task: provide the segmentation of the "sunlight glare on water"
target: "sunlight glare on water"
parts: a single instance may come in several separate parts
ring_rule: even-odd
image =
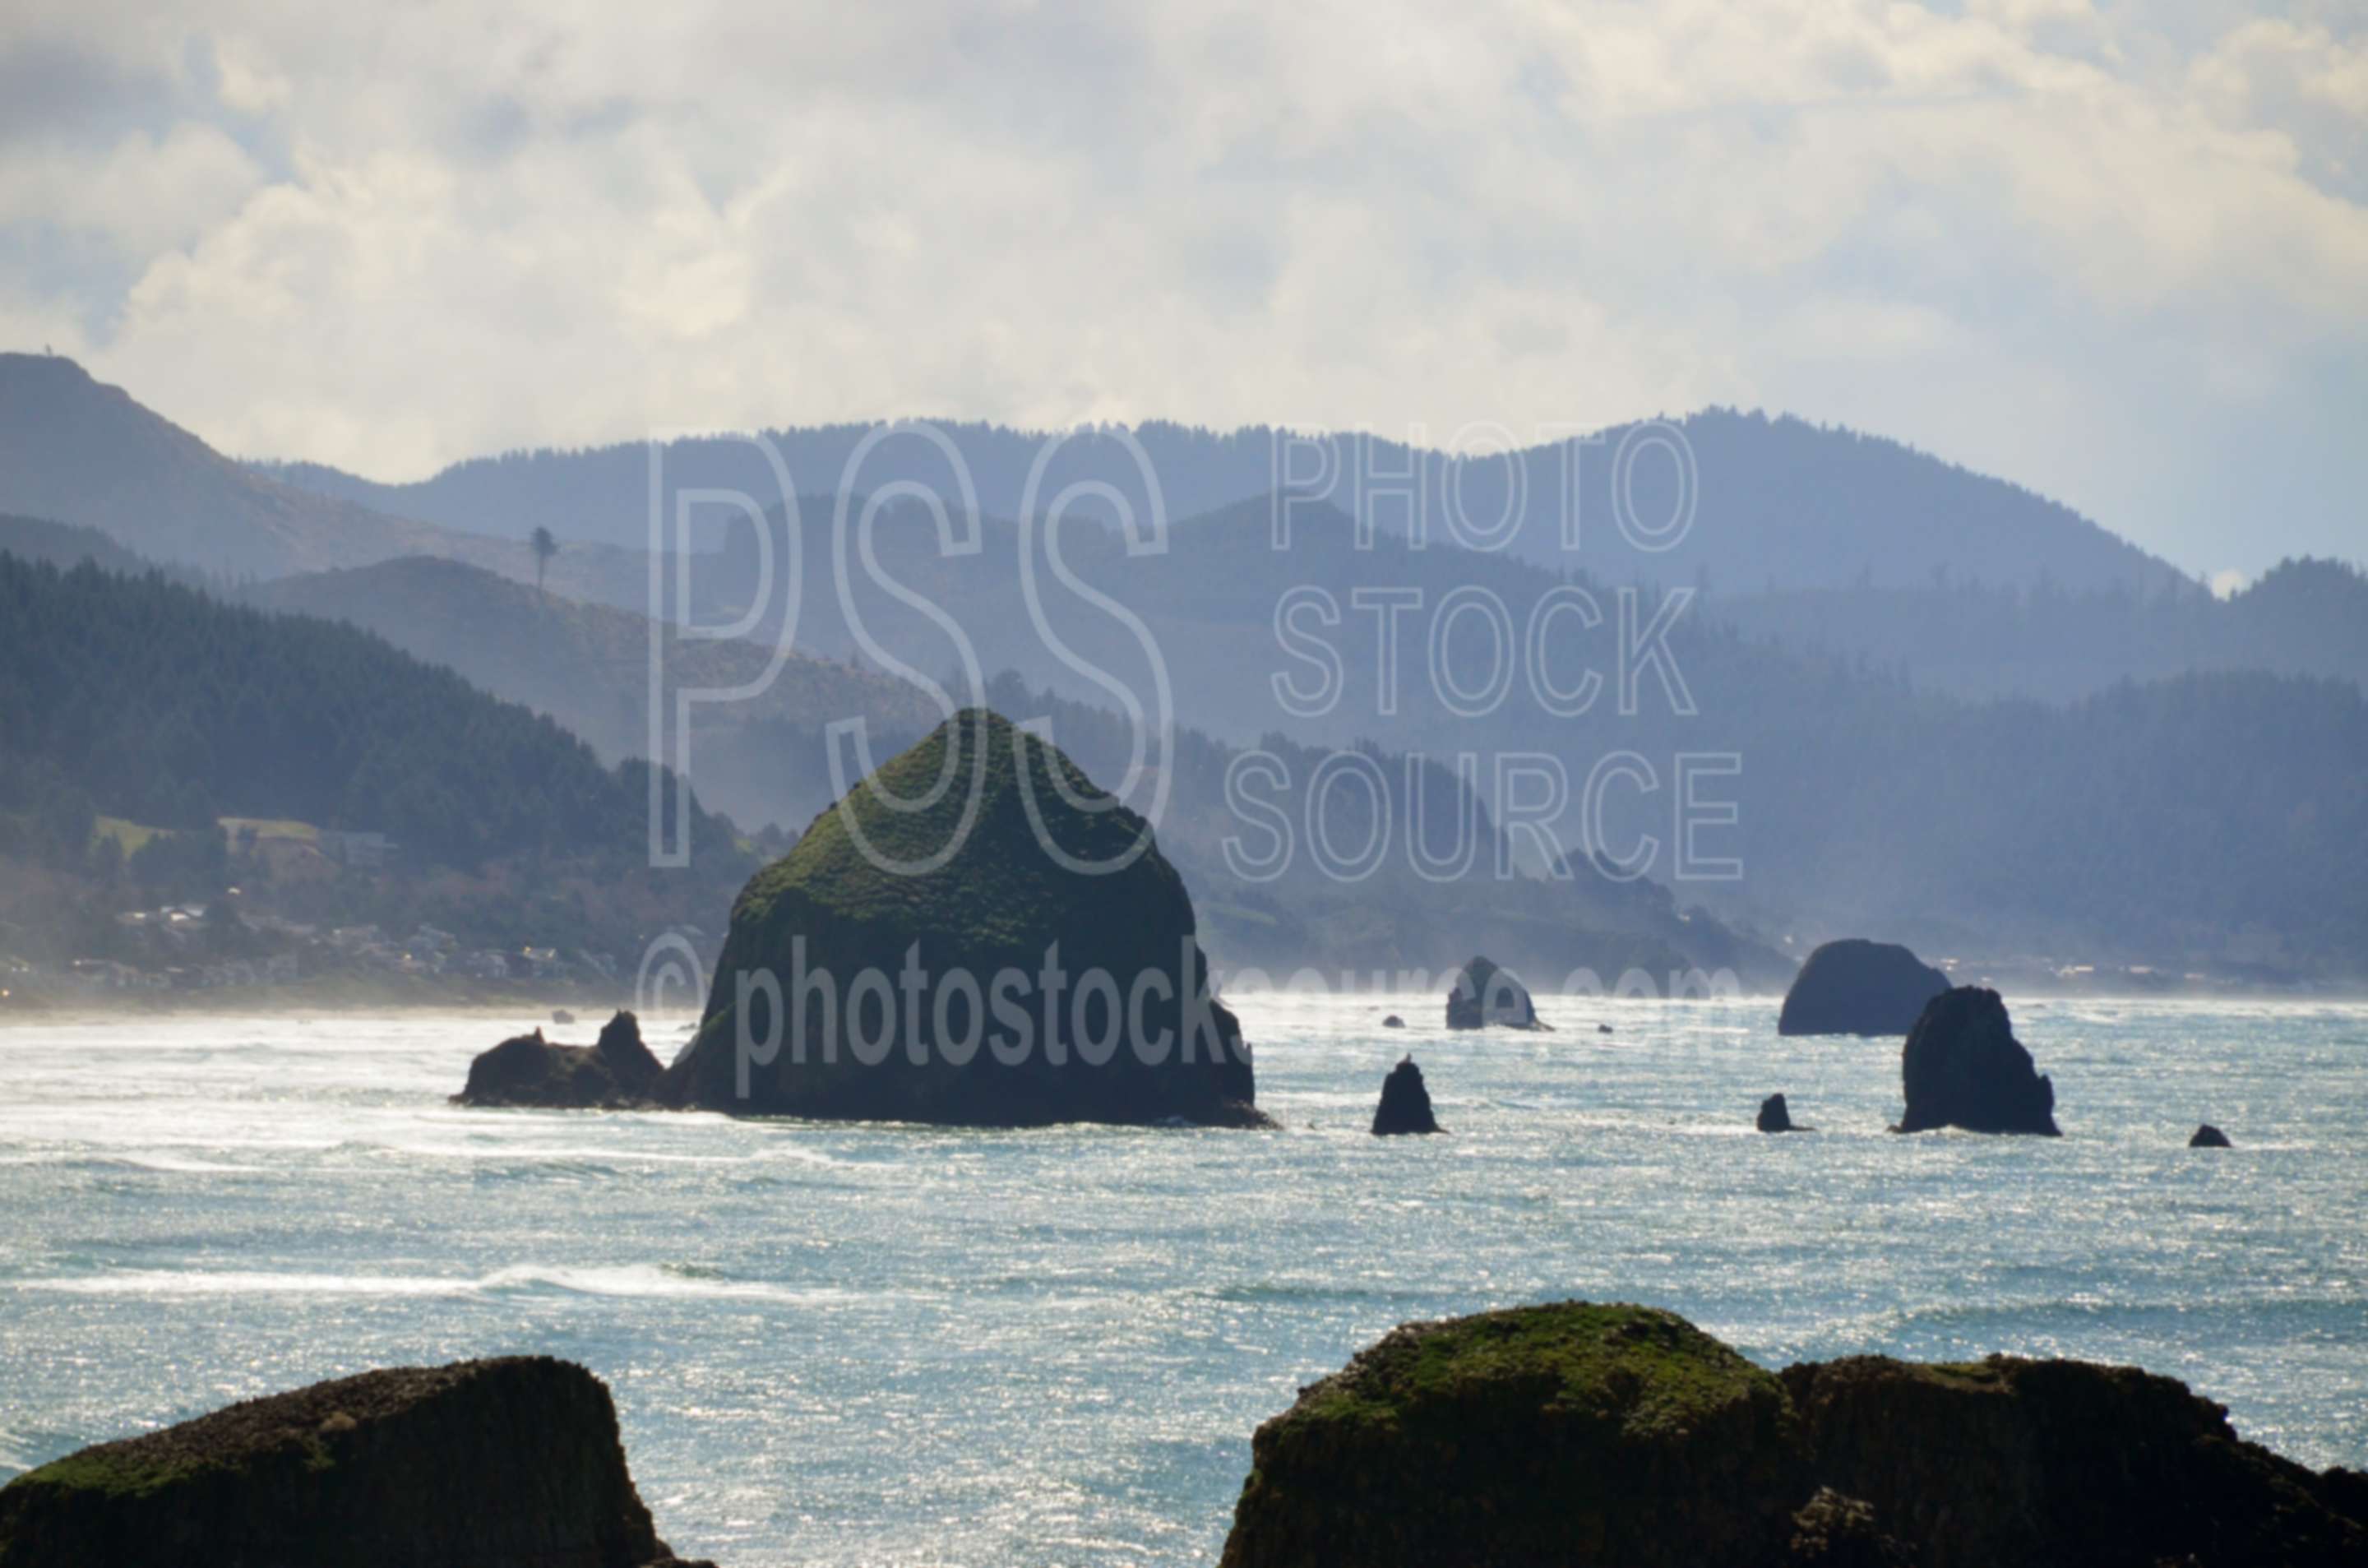
[[[803,1563],[1209,1563],[1224,1538],[1257,1424],[1395,1323],[1570,1295],[1668,1305],[1766,1364],[1867,1351],[1959,1359],[2001,1349],[2145,1364],[2228,1404],[2241,1431],[2312,1465],[2368,1460],[2368,1008],[2337,1005],[2010,1001],[2019,1034],[2056,1083],[2062,1140],[1897,1136],[1897,1041],[1777,1038],[1773,1003],[1542,1002],[1557,1033],[1445,1034],[1438,997],[1237,997],[1277,1134],[1076,1128],[1012,1133],[736,1120],[716,1116],[459,1110],[446,1103],[472,1058],[518,1021],[482,1016],[160,1019],[0,1029],[0,1474],[252,1395],[380,1365],[532,1351],[581,1360],[612,1385],[639,1485],[675,1548],[741,1568]],[[1448,1137],[1376,1141],[1365,1131],[1384,1071],[1409,1049],[1422,1064]],[[1814,1136],[1755,1133],[1758,1099],[1780,1089]],[[2189,1152],[2186,1136],[2207,1119],[2230,1132],[2233,1151]],[[681,1039],[679,1017],[650,1029],[662,1057]]]

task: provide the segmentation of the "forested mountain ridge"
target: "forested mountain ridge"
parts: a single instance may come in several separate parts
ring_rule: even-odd
[[[294,576],[254,585],[243,597],[259,607],[337,619],[368,629],[423,660],[450,666],[478,687],[552,716],[609,760],[651,756],[652,623],[642,614],[550,595],[461,562],[410,556],[362,567]],[[774,648],[743,639],[685,639],[661,627],[661,722],[673,722],[666,707],[678,692],[756,688],[741,700],[694,704],[690,757],[700,798],[749,825],[802,824],[834,798],[822,738],[829,723],[861,718],[879,743],[898,748],[928,733],[941,717],[917,688],[878,673],[793,650],[774,667]]]
[[[531,581],[536,563],[519,542],[460,531],[285,483],[216,451],[198,437],[142,405],[123,389],[98,382],[73,359],[52,355],[0,354],[0,511],[101,529],[119,544],[165,566],[186,566],[221,578],[251,579],[365,563],[414,553],[448,556]],[[549,570],[552,586],[594,597],[615,597],[615,579],[639,587],[645,576],[636,559],[620,562],[621,551],[584,545],[563,551]]]
[[[1307,494],[1395,530],[1418,510],[1431,540],[1447,542],[1451,506],[1475,531],[1518,517],[1509,549],[1532,561],[1562,563],[1565,517],[1577,517],[1582,543],[1574,562],[1612,581],[1691,582],[1702,574],[1734,590],[1926,583],[1937,568],[1987,582],[2153,592],[2194,585],[2171,566],[2058,503],[1894,441],[1793,418],[1712,408],[1671,421],[1694,457],[1692,527],[1676,548],[1646,553],[1628,545],[1614,521],[1613,474],[1625,474],[1640,527],[1652,528],[1679,511],[1678,472],[1643,424],[1524,445],[1514,458],[1453,458],[1423,445],[1338,433],[1302,435],[1261,426],[1220,432],[1162,422],[1073,435],[1046,471],[1044,496],[1080,478],[1110,483],[1130,496],[1143,493],[1137,449],[1156,475],[1169,518],[1189,518],[1283,488]],[[624,443],[577,450],[535,450],[470,460],[413,484],[380,484],[313,464],[268,465],[264,470],[295,487],[472,531],[523,536],[539,525],[568,537],[637,548],[647,540],[650,449]],[[866,494],[910,478],[956,496],[942,453],[916,438],[882,445],[851,475],[847,464],[873,426],[839,425],[767,430],[800,492]],[[1045,434],[972,422],[938,425],[962,455],[987,516],[1017,517]],[[668,484],[739,489],[767,505],[780,502],[779,482],[758,448],[742,437],[700,437],[669,442],[661,453]],[[1409,504],[1398,473],[1424,475]]]
[[[224,604],[157,574],[130,577],[85,564],[64,570],[0,553],[0,725],[13,767],[41,767],[86,794],[95,809],[164,827],[207,827],[224,813],[388,834],[427,860],[465,868],[510,853],[643,854],[646,840],[648,779],[640,763],[605,768],[586,744],[552,721],[476,690],[452,671],[424,663],[353,626]],[[729,847],[721,827],[700,812],[698,832]]]
[[[2117,589],[2072,593],[2050,584],[2030,588],[1959,580],[1910,587],[1853,587],[1742,596],[1715,593],[1703,603],[1702,614],[1791,648],[1822,650],[1897,669],[1917,686],[1972,697],[2021,696],[2060,701],[2089,695],[2124,679],[2154,679],[2194,670],[2254,670],[2333,676],[2368,684],[2368,576],[2346,562],[2291,558],[2225,599],[2188,593],[2146,596]]]

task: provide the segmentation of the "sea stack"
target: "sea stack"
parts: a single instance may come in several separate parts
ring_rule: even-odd
[[[1907,1036],[1901,1057],[1907,1111],[1896,1131],[1915,1132],[1952,1126],[1977,1132],[2056,1135],[2052,1080],[2036,1073],[2031,1053],[2013,1036],[2008,1012],[1997,992],[1981,987],[1959,987],[1931,999]]]
[[[786,856],[757,874],[738,897],[698,1034],[666,1073],[660,1092],[677,1103],[732,1112],[984,1126],[1031,1126],[1073,1121],[1258,1127],[1251,1053],[1231,1012],[1212,996],[1190,895],[1142,818],[1096,786],[1057,748],[987,710],[965,710],[818,815]]]
[[[1517,978],[1485,957],[1475,956],[1457,975],[1446,1001],[1445,1022],[1450,1029],[1475,1029],[1489,1026],[1531,1029],[1546,1028],[1538,1020],[1530,994]]]
[[[0,1490],[0,1568],[139,1563],[145,1568],[238,1568],[288,1563],[314,1568],[406,1568],[451,1563],[537,1563],[578,1568],[683,1568],[658,1538],[629,1473],[609,1390],[583,1367],[544,1358],[518,1358],[373,1371],[235,1404],[158,1432],[85,1449],[20,1476]]]
[[[2200,1125],[2191,1138],[2188,1146],[2192,1148],[2228,1148],[2232,1145],[2226,1134],[2217,1127],[2208,1123]]]
[[[1780,1036],[1821,1035],[1900,1036],[1912,1028],[1930,999],[1951,988],[1943,972],[1922,962],[1907,947],[1846,937],[1820,945],[1811,954],[1789,989],[1782,1006],[1778,1026]]]
[[[1589,1568],[1845,1568],[2012,1564],[2019,1568],[2157,1568],[2165,1562],[2334,1567],[2368,1561],[2368,1479],[2341,1470],[2317,1473],[2238,1437],[2222,1409],[2171,1380],[2124,1368],[2009,1358],[1929,1367],[1867,1356],[1768,1372],[1674,1314],[1645,1307],[1567,1302],[1400,1327],[1300,1394],[1294,1406],[1258,1427],[1222,1568],[1331,1568],[1331,1564]]]
[[[1778,1133],[1797,1131],[1790,1118],[1785,1096],[1780,1092],[1770,1096],[1763,1100],[1759,1109],[1756,1125],[1759,1131],[1765,1133]]]
[[[570,1046],[545,1040],[541,1029],[503,1041],[472,1060],[465,1086],[452,1100],[463,1106],[627,1109],[649,1108],[664,1069],[641,1039],[636,1016],[621,1010],[603,1028],[594,1046]]]
[[[1420,1069],[1409,1055],[1401,1061],[1385,1078],[1371,1131],[1376,1136],[1437,1133],[1440,1130]]]

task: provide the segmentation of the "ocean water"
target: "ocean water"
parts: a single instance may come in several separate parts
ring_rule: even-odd
[[[1779,1040],[1771,1003],[1545,1003],[1559,1033],[1445,1036],[1437,998],[1238,998],[1278,1134],[1072,1128],[1014,1134],[734,1120],[714,1116],[464,1111],[446,1105],[472,1055],[524,1021],[482,1016],[165,1020],[0,1028],[0,1474],[252,1395],[379,1365],[533,1351],[581,1360],[611,1384],[640,1488],[676,1549],[739,1568],[797,1564],[1182,1564],[1213,1561],[1247,1468],[1251,1430],[1396,1322],[1565,1296],[1668,1305],[1768,1365],[1866,1350],[1953,1359],[2000,1350],[2142,1363],[2228,1404],[2241,1431],[2311,1464],[2368,1464],[2368,1017],[2360,1006],[2036,1002],[2014,1006],[2018,1031],[2058,1085],[2060,1141],[1885,1133],[1898,1109],[1896,1042]],[[1409,1048],[1425,1067],[1448,1137],[1375,1141],[1364,1131],[1384,1070]],[[1781,1089],[1815,1135],[1770,1139],[1751,1129],[1759,1097]],[[2233,1151],[2186,1150],[2199,1119],[2227,1130]],[[663,1056],[684,1023],[651,1028]]]

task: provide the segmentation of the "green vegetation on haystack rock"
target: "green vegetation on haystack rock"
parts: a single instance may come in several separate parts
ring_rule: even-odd
[[[1302,1394],[1295,1407],[1258,1429],[1224,1568],[1310,1564],[1599,1563],[1631,1568],[1743,1562],[1782,1530],[1790,1508],[1806,1496],[1782,1383],[1676,1315],[1646,1307],[1565,1302],[1402,1327]]]
[[[253,1564],[304,1563],[307,1568],[385,1568],[391,1564],[530,1562],[581,1568],[653,1568],[674,1562],[633,1488],[608,1390],[583,1367],[543,1358],[518,1358],[380,1370],[242,1403],[146,1436],[95,1446],[40,1467],[0,1488],[0,1568],[140,1563],[145,1568],[234,1568]]]
[[[1865,1357],[1767,1372],[1666,1311],[1571,1301],[1398,1328],[1258,1429],[1224,1568],[1797,1568],[1849,1562],[2031,1568],[2332,1568],[2368,1561],[2368,1478],[2338,1469],[2319,1475],[2237,1437],[2222,1409],[2174,1381],[2131,1369],[1998,1358],[1975,1364],[1919,1366]]]
[[[669,1072],[665,1093],[685,1103],[752,1112],[985,1125],[1036,1125],[1069,1120],[1257,1125],[1251,1058],[1231,1013],[1210,998],[1190,896],[1143,819],[1094,784],[1056,748],[987,710],[960,712],[821,814],[785,857],[757,875],[738,897],[699,1035]],[[1058,966],[1061,993],[1048,1004],[1047,970]],[[908,971],[926,978],[917,993],[903,986]],[[1087,982],[1107,975],[1108,994]]]

